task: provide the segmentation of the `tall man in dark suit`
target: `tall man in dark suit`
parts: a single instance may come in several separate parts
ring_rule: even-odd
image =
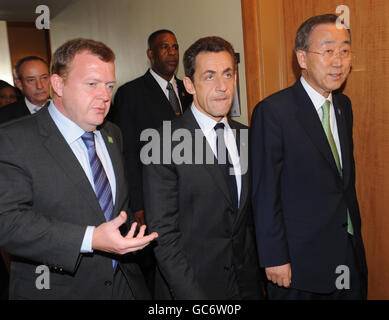
[[[144,129],[162,127],[162,122],[174,119],[178,115],[185,111],[192,101],[192,97],[186,92],[182,81],[176,78],[175,74],[179,60],[179,46],[173,32],[169,30],[159,30],[154,32],[149,36],[147,54],[152,67],[142,76],[121,86],[115,95],[112,119],[121,129],[123,136],[123,149],[128,175],[129,191],[131,200],[130,205],[139,224],[144,224],[144,210],[142,180],[142,166],[139,156],[143,143],[140,139],[140,134]],[[167,89],[168,85],[171,84],[172,89]]]
[[[296,34],[295,51],[303,74],[294,85],[263,100],[256,106],[252,119],[251,137],[253,180],[253,204],[260,261],[266,272],[269,282],[268,289],[269,297],[275,299],[365,299],[367,288],[367,271],[363,241],[361,235],[361,222],[355,187],[355,170],[352,133],[353,121],[351,103],[348,97],[337,92],[348,76],[351,64],[351,34],[342,24],[338,24],[336,15],[328,14],[310,18],[300,26]]]
[[[0,249],[14,255],[11,267],[10,298],[47,299],[125,299],[148,298],[149,294],[139,268],[133,261],[133,255],[127,253],[140,250],[156,237],[155,233],[144,237],[145,225],[140,228],[138,235],[134,236],[136,222],[130,226],[125,224],[128,205],[128,195],[121,152],[121,133],[116,126],[103,120],[108,112],[115,83],[114,53],[103,43],[85,39],[75,39],[67,42],[55,51],[51,82],[54,92],[54,98],[50,106],[31,116],[2,125],[0,129],[0,206]],[[45,265],[51,270],[45,282],[37,278],[44,268],[39,265]]]
[[[21,59],[15,64],[15,76],[16,74],[15,84],[21,91],[25,95],[23,99],[10,104],[0,109],[0,124],[26,115],[33,114],[41,109],[48,101],[50,93],[49,68],[47,62],[42,58],[35,56],[29,56]]]
[[[230,43],[218,37],[208,37],[197,40],[184,54],[185,75],[184,83],[188,92],[193,95],[194,102],[184,115],[172,121],[170,131],[168,122],[159,132],[161,135],[160,156],[151,155],[155,161],[144,167],[144,187],[146,220],[151,230],[159,233],[159,239],[154,249],[158,265],[158,273],[156,277],[157,298],[170,299],[262,299],[260,272],[257,258],[251,208],[249,176],[247,171],[248,139],[247,127],[229,119],[227,115],[232,105],[236,80],[236,65],[234,51]],[[141,160],[147,162],[147,151]]]

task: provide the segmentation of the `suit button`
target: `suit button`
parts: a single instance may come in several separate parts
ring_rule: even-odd
[[[107,286],[107,287],[112,285],[112,282],[108,280],[104,282],[104,285]]]
[[[344,228],[348,226],[348,225],[347,221],[346,223],[342,224],[343,229]]]
[[[230,267],[226,266],[224,266],[224,271],[229,271],[230,269]]]

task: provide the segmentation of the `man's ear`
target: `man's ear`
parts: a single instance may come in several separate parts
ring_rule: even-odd
[[[57,74],[53,74],[50,78],[51,85],[53,90],[57,96],[61,97],[63,95],[64,79],[60,76]]]
[[[184,77],[183,80],[184,85],[187,92],[193,95],[196,93],[194,85],[192,81],[189,77]]]
[[[300,68],[304,70],[307,69],[307,52],[303,50],[298,50],[296,53],[297,60],[300,66]]]
[[[153,53],[151,49],[147,49],[147,53],[146,51],[148,59],[152,62],[153,60]]]
[[[15,78],[14,81],[15,86],[21,91],[23,92],[23,86],[21,80],[17,78]]]

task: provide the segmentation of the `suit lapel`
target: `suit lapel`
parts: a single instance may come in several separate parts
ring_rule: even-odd
[[[162,118],[166,118],[167,117],[162,115],[170,114],[172,120],[176,117],[168,99],[157,82],[148,70],[144,76],[146,88],[146,95],[152,100],[154,107],[153,112],[157,112],[160,113]]]
[[[201,133],[203,150],[203,164],[202,166],[208,174],[212,176],[213,180],[224,196],[227,202],[232,206],[232,201],[229,189],[223,173],[217,164],[217,160],[213,153],[212,149],[208,143],[190,109],[190,107],[182,117],[185,123],[185,128],[188,128],[191,132],[193,137],[195,137],[195,132],[197,129]],[[213,163],[209,164],[206,163],[206,154],[213,154]],[[195,163],[195,156],[196,152],[195,147],[195,143],[193,143],[193,163]],[[193,142],[196,140],[193,138]]]
[[[338,132],[340,143],[342,163],[344,185],[348,185],[348,183],[350,176],[350,165],[349,167],[350,159],[350,148],[349,141],[347,133],[347,128],[345,116],[344,107],[340,104],[336,94],[333,94],[333,103],[335,110],[335,114],[337,125]]]
[[[90,206],[93,211],[91,212],[101,212],[101,219],[105,220],[104,216],[94,191],[78,160],[57,127],[49,114],[47,107],[36,117],[41,134],[46,137],[43,143],[49,153],[62,169],[64,173],[84,197],[86,201]]]
[[[339,173],[337,168],[336,163],[329,144],[318,115],[313,104],[301,83],[299,79],[293,87],[292,87],[295,95],[296,101],[297,111],[296,115],[298,120],[318,150],[326,160],[333,170],[335,174],[339,177]]]
[[[176,78],[176,81],[179,94],[179,98],[181,103],[181,105],[183,109],[183,114],[189,106],[185,102],[187,95],[189,95],[186,91],[182,81]]]

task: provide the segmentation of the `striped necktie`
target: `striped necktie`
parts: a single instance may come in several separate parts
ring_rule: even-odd
[[[95,186],[95,192],[99,202],[101,208],[107,221],[110,221],[113,217],[113,204],[111,188],[106,174],[102,164],[96,153],[94,134],[93,132],[85,132],[81,137],[83,141],[87,148],[89,160],[94,182]]]
[[[113,206],[112,193],[110,185],[106,173],[102,164],[96,152],[95,143],[95,138],[93,132],[85,132],[81,137],[83,141],[87,148],[89,160],[94,182],[95,186],[95,192],[101,208],[104,214],[106,221],[109,221],[113,219]],[[112,260],[112,263],[114,271],[115,272],[117,264],[117,260]]]

